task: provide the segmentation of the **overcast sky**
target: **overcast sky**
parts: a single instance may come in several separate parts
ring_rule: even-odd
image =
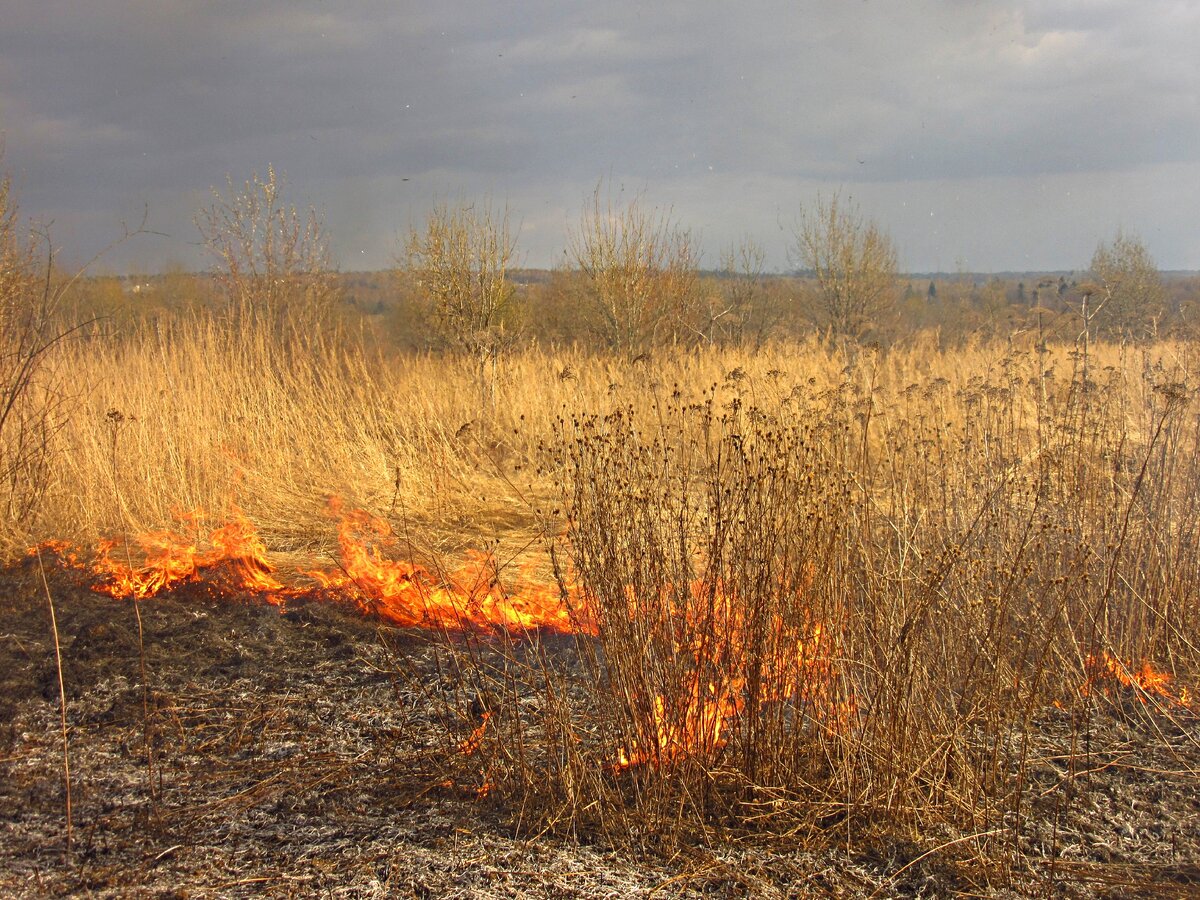
[[[774,268],[787,267],[791,228],[801,205],[839,189],[892,233],[908,271],[1054,270],[1086,267],[1097,243],[1122,227],[1141,236],[1162,269],[1200,269],[1200,8],[1196,0],[822,0],[505,2],[277,2],[273,0],[0,0],[0,129],[23,215],[54,222],[55,241],[77,259],[96,251],[149,206],[149,227],[169,236],[141,236],[106,257],[108,270],[206,264],[192,219],[212,188],[276,166],[294,203],[319,207],[343,270],[389,266],[402,233],[438,200],[490,198],[510,209],[525,264],[548,267],[561,261],[566,232],[600,177],[645,197],[700,234],[707,264],[715,264],[721,247],[745,234],[761,241]]]

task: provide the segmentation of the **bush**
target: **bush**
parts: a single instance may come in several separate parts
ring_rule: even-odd
[[[669,213],[647,208],[636,197],[623,208],[615,208],[611,196],[603,199],[599,185],[583,214],[579,229],[570,234],[568,254],[588,284],[587,300],[601,336],[609,348],[622,355],[635,356],[656,346],[698,336],[695,320],[700,304],[697,259],[691,232],[672,223]]]
[[[341,292],[329,260],[328,245],[315,209],[303,214],[283,201],[283,181],[270,166],[264,181],[255,173],[239,192],[230,177],[226,196],[213,189],[213,203],[199,212],[196,221],[204,243],[217,261],[216,277],[223,290],[229,312],[241,330],[267,332],[284,341],[309,341],[321,338],[336,324]]]

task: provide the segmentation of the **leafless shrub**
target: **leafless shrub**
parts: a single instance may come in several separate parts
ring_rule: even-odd
[[[1090,272],[1094,286],[1087,299],[1091,306],[1091,314],[1098,319],[1096,324],[1102,333],[1112,336],[1126,336],[1139,339],[1155,336],[1166,311],[1166,291],[1157,268],[1142,240],[1119,229],[1112,242],[1099,244],[1092,258]]]
[[[814,779],[812,766],[836,744],[852,713],[848,682],[838,663],[845,611],[831,590],[836,547],[850,498],[844,479],[815,480],[812,472],[840,453],[845,440],[813,420],[796,426],[765,419],[737,403],[719,414],[710,402],[668,408],[654,429],[625,413],[579,421],[569,445],[572,525],[568,537],[586,603],[595,610],[603,665],[596,686],[608,735],[609,769],[635,786],[637,810],[657,820],[656,830],[743,819],[765,798],[756,788]]]
[[[709,342],[720,339],[738,344],[762,345],[778,322],[779,310],[770,304],[764,281],[765,252],[761,245],[751,238],[746,237],[726,248],[721,257],[722,290],[710,305],[707,335]]]
[[[609,348],[629,357],[696,332],[690,324],[699,303],[697,255],[691,232],[672,223],[670,213],[646,207],[638,196],[622,208],[615,206],[611,194],[605,195],[599,185],[585,208],[579,226],[568,237],[568,254],[589,283],[588,297],[602,335]]]
[[[855,337],[862,334],[894,305],[898,255],[892,240],[874,221],[864,220],[854,203],[844,203],[837,192],[828,201],[819,198],[811,208],[804,209],[794,229],[794,261],[803,269],[811,272],[817,283],[817,302],[822,322],[839,335]]]
[[[511,344],[513,333],[510,327],[517,309],[515,290],[507,275],[515,253],[515,239],[511,233],[507,211],[494,212],[489,204],[452,207],[442,204],[431,210],[423,230],[412,229],[407,239],[401,271],[432,304],[434,324],[446,344],[470,360],[480,383],[494,401],[494,382],[499,357]]]
[[[335,324],[340,292],[331,270],[327,242],[315,209],[302,213],[283,199],[283,179],[269,166],[265,181],[256,174],[239,189],[229,177],[225,196],[214,188],[212,203],[197,214],[196,223],[206,246],[217,262],[216,276],[224,292],[230,312],[240,329],[263,329],[285,340],[309,340],[322,336]]]

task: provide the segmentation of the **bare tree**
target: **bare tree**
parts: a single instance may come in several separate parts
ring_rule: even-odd
[[[400,272],[431,301],[434,325],[448,345],[473,360],[482,384],[494,385],[497,359],[512,340],[511,321],[516,312],[516,292],[507,275],[516,251],[507,210],[494,211],[489,204],[449,206],[441,203],[429,213],[423,230],[412,229],[405,243]]]
[[[699,305],[699,284],[696,253],[691,232],[672,223],[669,212],[645,207],[638,196],[622,208],[614,207],[612,196],[604,194],[599,184],[582,215],[579,227],[568,235],[568,254],[588,282],[588,297],[601,334],[613,350],[633,355],[664,341],[677,339],[687,326]]]
[[[774,322],[766,307],[763,277],[766,256],[763,247],[751,237],[744,237],[724,250],[721,255],[721,273],[723,280],[720,308],[710,313],[711,331],[722,329],[726,337],[738,343],[745,342],[753,331],[755,345],[761,345]]]
[[[1138,338],[1153,337],[1166,310],[1166,292],[1159,272],[1149,252],[1138,237],[1119,230],[1110,245],[1101,241],[1092,257],[1090,275],[1094,286],[1091,292],[1092,315],[1097,319],[1096,326],[1101,331]]]
[[[793,263],[812,274],[817,283],[819,313],[824,322],[838,335],[858,337],[894,306],[897,274],[897,253],[890,236],[873,221],[864,219],[855,204],[843,204],[837,192],[828,202],[819,197],[813,207],[802,209],[800,218],[794,229]]]
[[[341,296],[329,258],[327,242],[316,211],[310,208],[303,214],[283,200],[283,181],[269,165],[265,181],[256,174],[239,190],[229,177],[226,196],[213,189],[213,203],[199,212],[196,221],[204,242],[217,261],[217,277],[235,318],[245,327],[265,327],[281,337],[308,339],[322,334],[334,321]]]

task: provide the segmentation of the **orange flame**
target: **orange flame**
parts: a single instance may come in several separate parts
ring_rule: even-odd
[[[330,502],[331,512],[342,515],[337,533],[341,555],[341,570],[306,572],[326,588],[352,595],[362,609],[403,627],[428,627],[457,629],[469,626],[508,631],[539,629],[565,634],[579,630],[560,594],[554,587],[525,583],[510,593],[500,584],[493,558],[473,553],[466,564],[443,579],[435,578],[428,570],[410,562],[389,559],[383,552],[397,543],[388,523],[361,510],[344,511],[336,498]]]
[[[481,747],[483,738],[493,714],[491,710],[486,710],[482,713],[480,724],[475,727],[469,737],[459,744],[459,750],[461,754],[469,756],[475,754]]]
[[[53,539],[49,539],[27,549],[26,556],[32,558],[43,552],[56,559],[62,564],[70,568],[78,567],[78,556],[76,548],[67,541]]]
[[[699,614],[706,615],[705,626],[685,629],[695,635],[706,633],[720,635],[715,641],[694,636],[690,645],[682,648],[672,635],[673,653],[693,661],[686,680],[677,691],[655,695],[650,708],[649,727],[640,726],[645,733],[618,750],[613,768],[619,771],[642,765],[669,766],[689,757],[710,758],[727,744],[729,728],[746,707],[746,680],[741,675],[753,651],[743,607],[719,585],[714,595],[703,581],[692,583],[689,598],[702,601],[696,611],[685,608],[681,614],[694,625]],[[785,626],[777,616],[772,627],[779,652],[770,652],[758,690],[758,704],[790,702],[803,709],[829,734],[846,734],[857,717],[857,705],[853,697],[840,695],[836,671],[837,643],[832,630],[818,622],[810,626],[808,640],[784,641]],[[626,599],[631,617],[640,614],[636,597],[628,590]]]
[[[520,578],[508,588],[501,584],[495,559],[482,554],[471,554],[466,564],[441,579],[415,563],[387,558],[384,552],[397,544],[388,522],[357,509],[345,510],[337,499],[330,500],[330,511],[339,516],[340,569],[302,573],[322,585],[324,599],[346,602],[401,627],[466,628],[520,632],[537,629],[560,633],[595,632],[580,604],[570,602],[573,591]],[[269,602],[281,604],[289,598],[314,594],[312,586],[288,585],[281,581],[252,522],[234,507],[229,520],[199,540],[202,512],[179,513],[177,527],[147,532],[135,538],[136,552],[124,540],[101,540],[91,564],[80,562],[79,554],[64,541],[47,541],[28,552],[43,550],[55,555],[64,565],[93,575],[92,590],[115,598],[145,600],[184,585],[203,582],[221,591],[256,594]]]
[[[210,577],[226,583],[232,590],[261,593],[283,590],[283,585],[271,576],[274,568],[267,559],[266,549],[251,522],[234,507],[231,521],[210,533],[211,551],[201,551],[195,542],[170,529],[149,532],[136,538],[141,550],[141,562],[135,566],[132,552],[125,548],[125,559],[114,558],[114,552],[122,545],[116,540],[102,540],[97,549],[97,558],[89,569],[102,580],[93,585],[93,590],[117,598],[147,599],[184,584]],[[202,517],[197,511],[178,516],[182,524],[196,526]]]
[[[649,746],[639,746],[635,740],[629,751],[619,747],[614,768],[620,770],[646,764],[662,767],[671,765],[691,756],[706,757],[726,744],[721,735],[727,724],[737,715],[741,707],[742,679],[734,679],[732,683],[720,689],[711,681],[703,691],[696,682],[695,689],[688,692],[683,713],[673,720],[667,713],[666,701],[662,695],[656,695],[653,702],[654,736]]]
[[[302,572],[321,586],[317,589],[283,582],[253,524],[235,508],[229,520],[200,540],[202,513],[180,514],[178,527],[149,532],[136,538],[137,555],[123,541],[101,541],[92,564],[83,563],[65,543],[51,542],[41,545],[68,565],[96,577],[92,589],[116,598],[147,599],[186,584],[203,583],[222,591],[250,592],[274,604],[304,595],[353,605],[398,626],[517,632],[539,629],[556,633],[600,634],[599,622],[578,590],[525,577],[505,588],[494,558],[474,553],[462,567],[439,577],[417,564],[392,557],[398,542],[387,522],[360,509],[347,509],[336,499],[330,501],[330,512],[338,517],[339,569]],[[679,601],[680,607],[658,605],[694,624],[705,609],[717,641],[694,638],[687,646],[677,644],[673,628],[668,633],[676,654],[691,660],[681,685],[653,696],[636,737],[616,752],[615,770],[644,765],[669,766],[691,756],[710,757],[726,745],[730,730],[747,703],[744,666],[753,650],[742,604],[721,586],[696,581]],[[758,694],[760,703],[793,702],[829,733],[845,733],[858,715],[854,699],[838,688],[835,661],[839,654],[836,622],[810,624],[803,639],[787,638],[783,621],[775,621],[770,639],[781,652],[773,653]],[[478,752],[492,716],[485,712],[482,721],[458,748],[466,755]],[[624,597],[630,618],[648,614],[631,589]],[[684,630],[685,635],[704,633],[703,627]]]
[[[284,585],[272,576],[276,568],[267,560],[267,550],[252,523],[235,508],[233,520],[213,532],[210,537],[214,549],[212,557],[203,564],[209,567],[222,563],[227,564],[236,585],[242,590],[261,593],[270,593],[284,590]]]
[[[1117,686],[1132,690],[1135,696],[1144,704],[1154,698],[1164,700],[1168,705],[1188,709],[1192,709],[1192,698],[1186,686],[1176,692],[1172,687],[1173,677],[1168,673],[1159,671],[1148,661],[1143,661],[1140,666],[1127,665],[1118,657],[1103,650],[1100,655],[1088,654],[1084,665],[1086,677],[1079,693],[1088,698],[1096,689],[1108,696],[1112,696]]]

